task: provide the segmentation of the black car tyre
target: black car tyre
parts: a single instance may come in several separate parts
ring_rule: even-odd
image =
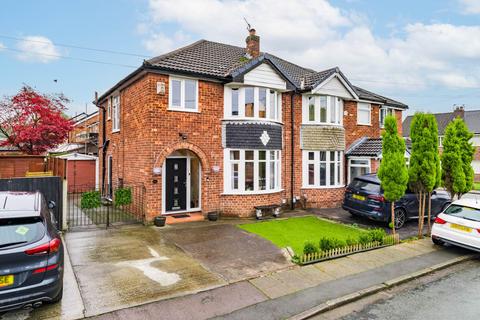
[[[398,229],[402,228],[403,227],[405,223],[407,218],[405,210],[404,210],[400,208],[396,208],[395,211],[395,228]]]
[[[51,303],[56,303],[61,301],[63,297],[63,282],[61,288],[61,289],[59,293],[58,293],[56,297],[55,297],[50,301],[48,302]]]
[[[349,211],[350,215],[355,216],[357,216],[357,214],[352,211]]]

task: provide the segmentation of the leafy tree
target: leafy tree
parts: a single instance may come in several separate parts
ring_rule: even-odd
[[[443,185],[450,194],[452,200],[456,195],[459,199],[465,193],[469,192],[473,186],[474,173],[471,164],[475,150],[470,140],[474,136],[468,129],[465,123],[461,118],[457,118],[448,125],[446,129],[443,141],[443,152],[441,156],[442,178]]]
[[[409,181],[410,187],[417,195],[419,203],[418,237],[423,238],[423,233],[426,199],[429,194],[438,186],[439,181],[438,172],[439,174],[438,153],[438,131],[435,118],[432,114],[416,113],[412,121],[410,132],[412,143],[409,171]]]
[[[0,146],[11,145],[28,154],[41,154],[65,141],[69,133],[72,129],[72,123],[63,117],[62,113],[65,109],[64,103],[69,101],[62,95],[50,95],[38,93],[32,87],[24,86],[19,93],[12,97],[5,97],[0,103],[0,134],[6,138],[0,142]]]
[[[391,217],[392,233],[395,234],[395,201],[397,201],[404,195],[407,188],[408,180],[408,172],[405,161],[405,142],[398,134],[396,118],[393,116],[387,116],[385,119],[385,129],[382,135],[382,159],[378,173],[379,178],[381,181],[381,185],[384,191],[384,195],[387,200],[391,202]]]

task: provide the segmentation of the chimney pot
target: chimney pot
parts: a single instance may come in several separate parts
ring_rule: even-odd
[[[247,36],[246,41],[246,51],[247,55],[253,58],[259,56],[260,52],[260,37],[256,35],[256,30],[252,27],[249,31],[249,36]]]

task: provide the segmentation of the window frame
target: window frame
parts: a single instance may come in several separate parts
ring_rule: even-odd
[[[302,101],[302,123],[305,124],[325,125],[338,126],[343,126],[343,113],[344,105],[343,100],[341,97],[329,95],[307,94],[303,96]],[[313,112],[314,118],[315,119],[311,120],[310,106],[314,104],[314,110]],[[322,109],[325,109],[325,121],[322,121]],[[314,98],[313,104],[309,102],[312,97]],[[323,108],[323,100],[327,104]]]
[[[379,112],[379,120],[380,128],[384,128],[384,123],[386,116],[390,115],[394,115],[395,117],[395,108],[387,106],[381,106]],[[385,115],[383,115],[383,122],[382,119],[382,114],[385,113]]]
[[[348,174],[348,183],[351,183],[352,181],[351,172],[350,168],[352,167],[363,168],[367,168],[368,170],[369,171],[365,174],[370,174],[372,170],[371,169],[371,161],[372,159],[368,157],[349,157],[348,160],[348,164],[347,168]],[[352,160],[366,160],[367,162],[366,166],[365,164],[361,165],[357,164],[352,165]]]
[[[281,186],[281,150],[249,149],[224,149],[224,194],[238,195],[261,194],[274,193],[282,191]],[[253,163],[253,190],[245,190],[245,182],[246,173],[245,166],[246,162]],[[260,162],[265,163],[265,187],[264,191],[259,188],[260,182],[259,176],[260,178],[259,170]],[[232,168],[234,164],[238,164],[238,188],[233,190],[232,186],[234,177]],[[239,160],[231,160],[231,153],[236,151],[239,151]],[[245,153],[253,150],[253,160],[246,160]],[[271,170],[272,164],[274,167],[274,186],[271,185],[272,179]],[[263,151],[265,152],[265,160],[260,160],[258,154]],[[274,159],[270,158],[273,152]]]
[[[121,119],[121,106],[120,95],[118,94],[119,95],[114,95],[112,98],[112,133],[115,133],[120,131]]]
[[[112,106],[112,98],[114,97],[110,96],[109,96],[107,100],[107,121],[111,120]]]
[[[370,103],[364,102],[357,102],[357,125],[365,125],[370,126],[372,123],[372,108]],[[360,112],[358,111],[368,111],[369,113],[369,119],[368,123],[366,123],[360,122],[360,118],[359,116]]]
[[[281,92],[273,88],[254,86],[225,86],[224,95],[224,118],[228,120],[249,120],[272,121],[282,123],[281,102]],[[253,88],[253,116],[246,116],[245,99],[245,93],[248,88]],[[260,90],[265,90],[266,95],[265,98],[265,117],[260,117]],[[238,115],[233,115],[233,91],[237,92]],[[274,101],[272,106],[272,96]]]
[[[340,188],[345,186],[344,181],[344,151],[340,150],[302,150],[302,189],[327,189]],[[320,185],[320,163],[325,164],[325,185]],[[310,185],[309,176],[309,165],[314,164],[314,169],[313,173],[314,177],[314,183]],[[331,172],[331,167],[332,163],[334,168],[334,181],[333,185],[330,180]],[[325,151],[325,160],[320,160],[320,153]],[[313,160],[309,158],[309,153],[314,152],[314,158]],[[334,160],[331,159],[331,153],[334,152]]]
[[[198,80],[193,78],[182,77],[174,76],[170,76],[169,79],[168,102],[168,109],[166,109],[170,111],[191,112],[197,113],[201,111],[199,111],[199,91],[198,86],[199,88]],[[186,108],[186,81],[195,81],[195,108],[191,109],[192,108]],[[173,106],[173,97],[172,92],[173,88],[172,81],[180,81],[180,106]]]

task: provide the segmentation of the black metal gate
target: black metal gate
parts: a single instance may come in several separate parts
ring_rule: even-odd
[[[57,222],[57,226],[60,230],[62,226],[63,198],[63,189],[62,178],[54,176],[52,177],[34,177],[22,178],[0,179],[0,191],[25,191],[29,192],[40,191],[44,196],[47,202],[52,201],[56,202],[56,206],[53,210]]]
[[[111,194],[102,195],[101,191],[90,187],[75,186],[75,189],[70,191],[68,195],[67,218],[69,229],[76,229],[84,227],[99,227],[108,228],[109,226],[122,224],[137,223],[143,222],[145,214],[144,207],[144,203],[145,189],[143,185],[116,187],[112,188]]]

